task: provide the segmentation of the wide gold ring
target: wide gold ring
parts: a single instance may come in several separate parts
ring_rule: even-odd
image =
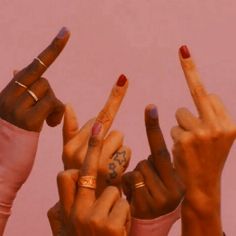
[[[145,186],[145,183],[143,181],[141,182],[136,183],[134,187],[136,188],[134,189],[137,189]]]
[[[78,186],[81,187],[85,188],[94,189],[95,191],[96,187],[96,177],[94,176],[81,176],[78,181]]]

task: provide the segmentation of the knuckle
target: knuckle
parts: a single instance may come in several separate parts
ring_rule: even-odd
[[[112,115],[108,109],[104,109],[102,110],[101,110],[98,116],[97,120],[102,123],[104,124],[105,123],[113,120],[113,116]]]
[[[148,166],[148,160],[144,160],[140,161],[137,165],[136,169],[142,172],[144,171],[145,172],[147,170]]]
[[[102,228],[104,225],[104,220],[101,216],[97,214],[94,214],[90,216],[88,223],[91,228]]]
[[[107,221],[106,226],[106,231],[109,233],[113,233],[111,234],[117,235],[120,231],[120,230],[119,226],[110,221]]]
[[[47,79],[43,78],[40,78],[39,82],[40,82],[42,87],[45,89],[51,88],[50,87],[50,85]]]
[[[60,171],[57,175],[57,183],[60,183],[66,180],[64,179],[68,179],[69,176],[68,175],[66,171]]]
[[[91,147],[95,147],[99,145],[100,141],[101,140],[99,140],[95,137],[91,137],[89,140],[88,146]]]
[[[184,147],[189,145],[192,144],[193,140],[194,140],[192,135],[183,135],[179,138],[179,142],[180,146]]]
[[[120,192],[118,188],[114,186],[109,186],[104,190],[111,195],[112,195],[117,198],[120,197]]]
[[[111,134],[115,136],[118,136],[116,137],[123,141],[124,137],[124,134],[121,132],[117,130],[113,130],[112,132],[111,130]]]

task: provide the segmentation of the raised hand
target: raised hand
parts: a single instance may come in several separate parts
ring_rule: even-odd
[[[104,125],[104,132],[105,136],[99,164],[99,186],[97,190],[98,192],[108,185],[119,185],[122,174],[128,166],[131,154],[131,151],[129,147],[123,145],[124,137],[122,133],[115,130],[109,131],[110,128],[117,113],[121,103],[126,93],[128,86],[128,81],[124,75],[121,75],[114,86],[108,99],[105,105],[99,113],[96,119]],[[77,118],[71,106],[66,106],[64,121],[63,132],[64,147],[63,148],[63,161],[65,169],[80,169],[84,160],[88,147],[88,142],[91,128],[96,118],[89,120],[80,130],[78,123]]]
[[[179,205],[184,193],[184,188],[176,173],[176,172],[172,165],[170,155],[167,149],[159,124],[157,109],[154,105],[148,105],[145,111],[145,119],[147,135],[151,152],[151,156],[146,160],[140,161],[134,171],[126,173],[123,177],[123,183],[124,191],[131,204],[131,212],[133,217],[141,219],[153,219],[171,212]]]
[[[194,102],[198,111],[198,117],[186,108],[181,108],[177,110],[176,115],[178,126],[172,128],[171,133],[174,143],[173,151],[174,157],[174,164],[186,187],[186,193],[182,208],[182,235],[216,235],[222,235],[222,230],[220,214],[220,204],[221,200],[220,195],[221,176],[223,168],[231,147],[236,136],[236,126],[228,112],[220,99],[217,95],[208,93],[202,83],[194,62],[191,57],[187,46],[182,46],[179,53],[181,65]]]
[[[92,129],[92,133],[89,140],[89,144],[83,164],[80,170],[69,170],[61,172],[58,176],[58,187],[61,207],[62,225],[60,229],[60,235],[77,236],[101,236],[108,235],[121,236],[128,235],[130,218],[129,205],[127,201],[121,198],[119,190],[115,187],[111,186],[106,188],[99,197],[96,197],[96,180],[98,173],[99,158],[101,155],[102,148],[105,131],[102,124],[99,122],[95,122]]]
[[[55,126],[60,123],[64,112],[64,106],[62,102],[57,99],[48,81],[44,78],[42,76],[49,66],[54,62],[65,46],[69,38],[70,34],[66,28],[62,28],[61,30],[48,47],[34,59],[32,63],[17,73],[0,94],[0,117],[16,126],[26,130],[39,132],[41,130],[44,120],[47,120],[48,125]]]

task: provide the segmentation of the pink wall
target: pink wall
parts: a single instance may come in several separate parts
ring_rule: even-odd
[[[149,152],[144,130],[143,113],[144,106],[149,103],[154,103],[158,105],[161,116],[161,122],[169,147],[171,147],[171,141],[169,133],[170,128],[175,124],[174,115],[176,109],[180,106],[188,106],[194,110],[178,61],[177,52],[179,45],[186,43],[192,48],[192,52],[198,63],[200,71],[209,90],[219,93],[231,111],[232,115],[236,118],[236,104],[235,100],[236,84],[236,62],[235,58],[236,50],[236,29],[234,25],[236,21],[236,2],[232,0],[219,1],[213,0],[174,0],[170,1],[162,0],[98,0],[83,1],[69,0],[43,0],[39,1],[25,0],[0,0],[0,26],[1,30],[0,51],[1,55],[0,86],[2,87],[11,79],[11,70],[21,68],[29,62],[41,49],[45,47],[57,31],[64,25],[70,28],[72,32],[72,37],[66,49],[61,56],[45,75],[50,81],[56,92],[61,99],[74,105],[80,119],[81,124],[91,117],[95,115],[103,103],[114,81],[120,73],[124,73],[130,78],[130,89],[114,127],[123,130],[126,135],[126,143],[133,148],[132,167],[139,160],[146,157]],[[50,235],[50,231],[46,216],[47,209],[58,199],[57,194],[55,180],[56,173],[62,169],[61,160],[61,127],[50,129],[46,126],[41,137],[37,159],[31,175],[27,182],[19,193],[12,216],[7,227],[6,236],[25,235],[43,236]],[[233,148],[225,169],[223,179],[223,223],[227,235],[236,235],[235,221],[236,217],[236,205],[234,200],[236,196],[235,146]],[[177,227],[170,235],[179,235]]]

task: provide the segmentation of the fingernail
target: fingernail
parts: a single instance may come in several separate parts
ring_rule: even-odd
[[[65,27],[63,27],[59,32],[56,37],[56,38],[61,39],[63,39],[69,32],[69,30]]]
[[[191,58],[189,57],[191,56],[188,48],[186,45],[185,45],[184,45],[180,47],[180,52],[183,59]]]
[[[121,74],[117,81],[117,86],[122,87],[126,84],[127,80],[126,76],[122,74],[122,76]]]
[[[158,117],[158,112],[156,107],[154,105],[149,111],[149,116],[153,119],[157,119]]]
[[[101,130],[102,126],[103,125],[99,122],[95,122],[95,123],[92,128],[92,136],[95,136],[99,134]]]

